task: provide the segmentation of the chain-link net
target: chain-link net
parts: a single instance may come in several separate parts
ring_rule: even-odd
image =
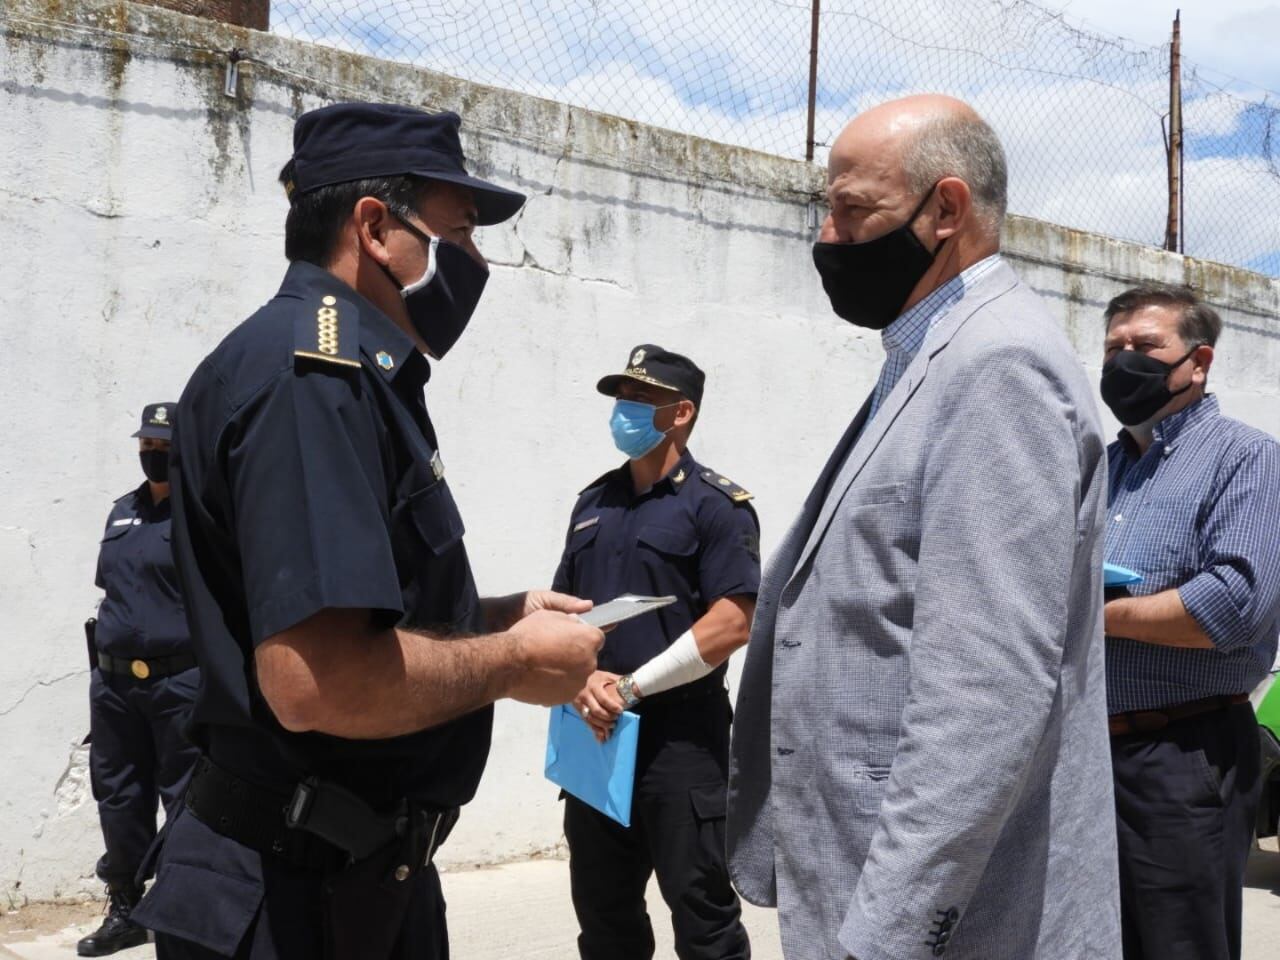
[[[926,90],[952,93],[973,103],[1001,134],[1011,163],[1010,206],[1014,212],[1141,243],[1163,245],[1168,211],[1167,140],[1170,59],[1168,47],[1146,47],[1076,28],[1055,13],[1024,0],[826,0],[821,5],[815,121],[816,160],[853,113],[897,94]],[[573,0],[273,0],[270,27],[277,33],[420,66],[481,83],[533,94],[732,144],[790,157],[805,155],[812,7],[809,0]],[[1280,276],[1280,232],[1273,215],[1280,202],[1280,109],[1274,94],[1236,92],[1184,62],[1184,252]]]

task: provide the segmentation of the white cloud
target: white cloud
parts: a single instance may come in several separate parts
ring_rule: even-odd
[[[1167,109],[1167,52],[1065,27],[1054,11],[1015,0],[828,0],[823,7],[817,140],[829,142],[852,114],[897,93],[931,90],[953,93],[974,103],[1000,133],[1010,158],[1012,211],[1146,243],[1162,242],[1166,212],[1166,165],[1161,116]],[[405,0],[381,7],[368,19],[335,19],[334,7],[316,0],[295,0],[275,21],[280,32],[349,39],[344,44],[492,85],[510,88],[721,141],[796,157],[804,151],[810,4],[801,0],[719,0],[690,4],[677,0],[528,0],[520,5],[481,0]],[[1267,176],[1256,156],[1260,143],[1233,142],[1246,101],[1192,84],[1188,89],[1184,115],[1189,136],[1197,145],[1215,137],[1216,159],[1193,152],[1187,166],[1188,251],[1240,263],[1273,253],[1272,272],[1280,273],[1280,234],[1261,213],[1280,204],[1280,181]],[[1161,3],[1075,0],[1067,11],[1120,34],[1143,25],[1142,40],[1158,40],[1167,29],[1168,12]],[[1185,26],[1204,13],[1223,29],[1264,29],[1280,8],[1219,0],[1213,4],[1184,3]]]

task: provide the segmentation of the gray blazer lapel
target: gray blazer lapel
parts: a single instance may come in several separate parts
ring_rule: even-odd
[[[844,464],[826,492],[804,547],[785,573],[780,589],[803,567],[819,544],[841,500],[906,405],[925,379],[932,358],[942,351],[974,312],[987,303],[1011,290],[1018,282],[1016,274],[1003,261],[965,293],[964,297],[931,330],[924,346],[913,359],[868,426],[864,436],[859,437],[854,428],[863,424],[870,400],[844,438],[848,441],[852,432],[852,445]],[[837,454],[845,449],[843,440]],[[829,461],[827,471],[833,467]]]

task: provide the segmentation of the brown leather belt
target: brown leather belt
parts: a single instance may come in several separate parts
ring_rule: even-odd
[[[1108,716],[1109,731],[1112,737],[1134,734],[1153,733],[1168,727],[1173,722],[1195,716],[1222,710],[1232,706],[1249,702],[1248,694],[1214,696],[1154,710],[1125,712]]]

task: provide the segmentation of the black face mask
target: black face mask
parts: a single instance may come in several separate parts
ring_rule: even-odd
[[[489,271],[461,247],[441,238],[428,235],[401,217],[397,216],[404,227],[428,245],[428,266],[420,280],[403,287],[386,267],[381,268],[399,288],[414,328],[434,358],[441,359],[456,342],[467,326],[487,282]]]
[[[139,455],[143,472],[147,479],[152,483],[163,484],[168,482],[169,466],[169,451],[165,449],[149,449],[140,451]]]
[[[1191,388],[1191,382],[1177,391],[1170,391],[1167,382],[1170,373],[1189,358],[1200,345],[1196,345],[1178,360],[1171,364],[1137,351],[1121,350],[1104,363],[1101,376],[1101,394],[1104,401],[1121,423],[1126,426],[1135,426],[1145,423],[1175,397]]]
[[[813,259],[835,313],[850,323],[875,330],[882,330],[900,315],[907,298],[934,261],[942,242],[930,253],[910,228],[934,192],[936,184],[928,192],[903,225],[876,239],[859,243],[814,243]]]

